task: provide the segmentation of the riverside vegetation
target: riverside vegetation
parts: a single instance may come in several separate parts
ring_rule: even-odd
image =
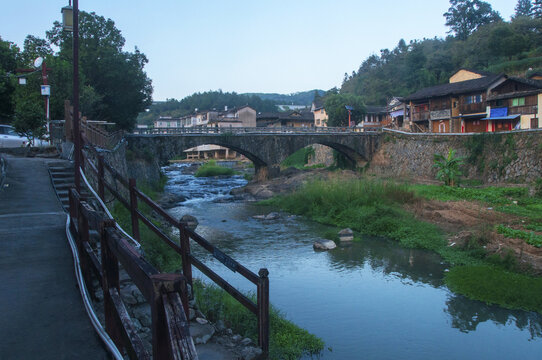
[[[197,305],[207,318],[214,322],[221,320],[236,332],[250,338],[257,344],[257,318],[223,290],[217,286],[205,284],[200,280],[194,278],[194,292]],[[319,354],[324,348],[324,344],[321,339],[301,328],[285,318],[283,314],[271,305],[270,310],[270,342],[269,359],[297,359],[305,355]],[[182,267],[181,259],[179,255],[171,249],[168,245],[146,226],[140,226],[140,240],[146,259],[161,272],[180,272]],[[130,211],[116,200],[111,209],[112,215],[120,226],[131,234],[131,222]],[[163,175],[161,183],[153,187],[146,184],[139,184],[139,189],[155,201],[160,197],[167,179]],[[143,203],[139,203],[139,210],[152,220],[152,209]],[[160,222],[153,218],[154,225],[161,226]]]
[[[492,187],[488,188],[466,188],[430,185],[410,185],[365,178],[357,180],[312,181],[308,183],[292,194],[275,197],[261,203],[279,207],[294,214],[303,215],[315,221],[339,227],[349,227],[357,233],[357,241],[362,234],[381,236],[397,241],[404,247],[426,249],[437,252],[451,267],[445,276],[445,282],[451,290],[471,298],[513,309],[521,309],[542,312],[542,279],[532,275],[530,270],[520,266],[515,257],[509,252],[502,254],[491,254],[484,248],[493,229],[475,233],[461,246],[449,246],[445,232],[435,225],[418,219],[408,208],[418,202],[426,200],[453,201],[462,200],[473,201],[493,207],[496,211],[512,215],[516,220],[514,226],[520,224],[533,232],[526,240],[537,243],[541,236],[534,233],[542,229],[542,196],[529,196],[527,188]],[[512,228],[502,226],[495,229],[500,232]],[[518,237],[517,233],[509,231],[504,235]]]

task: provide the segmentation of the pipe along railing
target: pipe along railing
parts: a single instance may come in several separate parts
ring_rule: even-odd
[[[175,219],[150,198],[137,188],[135,179],[126,180],[107,162],[101,154],[97,154],[97,167],[87,156],[83,157],[82,166],[88,168],[96,177],[98,185],[98,194],[104,202],[106,190],[111,194],[125,207],[129,210],[131,215],[132,235],[139,243],[140,239],[139,223],[140,221],[182,257],[182,272],[188,284],[193,285],[192,270],[193,265],[251,312],[257,316],[258,336],[258,344],[266,354],[269,349],[269,285],[268,270],[264,268],[260,269],[257,275],[227,255],[195,232],[186,227],[183,223]],[[254,284],[257,290],[256,303],[235,288],[191,253],[190,246],[190,240],[197,244],[210,253],[220,262],[230,270],[238,273]],[[140,201],[145,204],[169,224],[179,230],[179,243],[171,240],[169,236],[140,211],[138,205]],[[125,199],[115,186],[106,181],[106,170],[110,178],[124,186],[129,194],[129,200]],[[188,292],[181,292],[181,300],[188,317]]]
[[[95,275],[102,287],[104,296],[104,311],[106,331],[118,349],[125,349],[130,359],[152,359],[136,331],[120,295],[119,262],[144,296],[151,310],[152,354],[153,359],[198,360],[194,344],[189,332],[189,323],[187,319],[185,298],[188,293],[186,278],[180,274],[162,274],[146,261],[115,226],[115,222],[94,210],[88,203],[74,188],[69,191],[70,209],[70,233],[76,234],[75,239],[85,283],[92,284],[91,271]],[[98,230],[101,255],[100,259],[92,245],[97,248],[98,244],[90,235],[92,230]]]

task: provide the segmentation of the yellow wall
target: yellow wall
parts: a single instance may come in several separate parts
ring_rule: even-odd
[[[450,77],[449,81],[450,83],[454,83],[469,80],[481,78],[483,77],[482,75],[478,74],[465,70],[459,70],[458,72],[451,77]]]
[[[521,115],[520,121],[521,121],[520,129],[530,129],[531,123],[531,118],[533,118],[533,115]]]
[[[315,121],[314,125],[317,126],[327,126],[327,122],[328,118],[327,111],[326,113],[325,109],[321,109],[314,111],[314,117]],[[323,114],[322,112],[321,110],[323,110]]]

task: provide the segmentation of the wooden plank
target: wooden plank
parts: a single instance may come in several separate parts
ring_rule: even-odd
[[[127,352],[130,359],[141,359],[139,360],[151,359],[150,355],[145,348],[133,325],[132,321],[128,313],[120,295],[116,288],[109,288],[109,294],[116,311],[116,321],[122,325],[121,329],[123,340],[123,345]]]
[[[83,245],[85,250],[86,256],[90,259],[91,269],[94,273],[101,285],[102,279],[102,272],[101,263],[96,254],[91,247],[89,243],[84,243]]]
[[[135,188],[134,190],[137,196],[150,207],[160,215],[169,223],[173,226],[175,227],[179,227],[179,222],[170,215],[155,202],[142,192],[139,189]]]
[[[178,293],[170,293],[162,295],[163,302],[166,315],[167,324],[169,339],[172,349],[177,350],[173,352],[174,359],[190,360],[197,360],[198,358],[194,343],[189,330],[189,323],[186,317],[181,299]]]

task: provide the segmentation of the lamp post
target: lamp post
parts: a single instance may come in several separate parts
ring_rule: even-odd
[[[71,0],[70,1],[70,6],[62,7],[63,23],[64,30],[69,31],[73,31],[73,115],[72,120],[73,122],[75,162],[74,167],[74,179],[76,190],[80,193],[80,177],[81,155],[81,140],[79,122],[79,58],[79,37],[78,14],[78,0],[73,0],[73,9],[71,6]]]

